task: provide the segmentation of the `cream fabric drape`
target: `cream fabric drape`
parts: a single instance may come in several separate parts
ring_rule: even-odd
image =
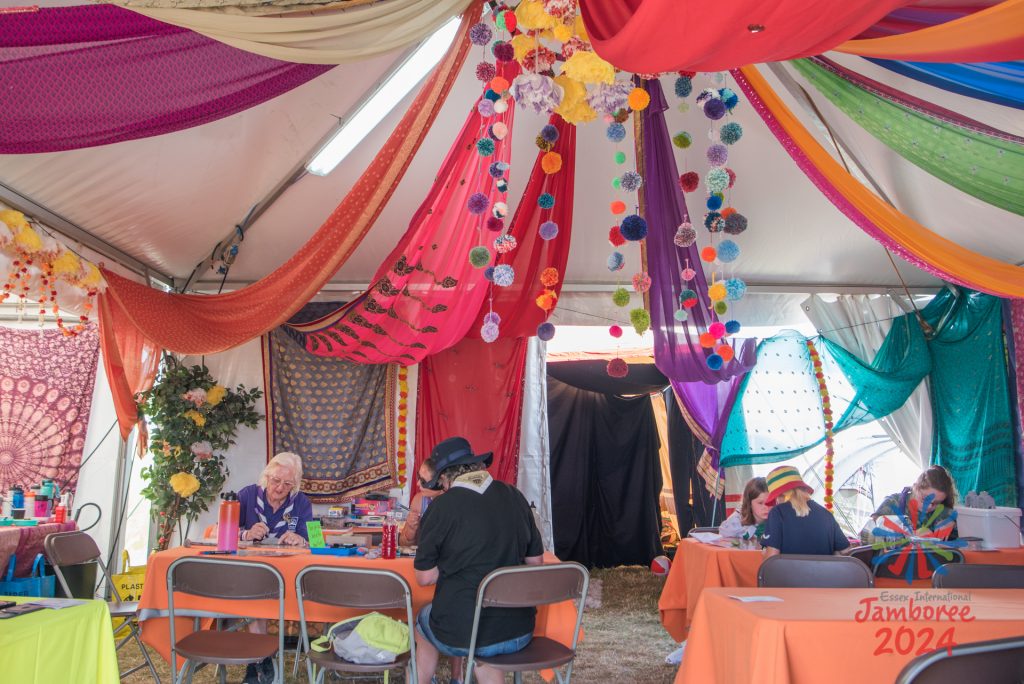
[[[302,16],[295,15],[268,17],[246,16],[210,12],[194,9],[126,8],[162,22],[186,28],[233,47],[283,61],[311,64],[338,64],[363,60],[415,44],[431,34],[450,19],[463,13],[472,0],[384,0],[375,4],[361,5],[338,11]]]

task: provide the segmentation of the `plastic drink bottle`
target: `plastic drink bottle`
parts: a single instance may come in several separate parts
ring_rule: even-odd
[[[221,494],[222,501],[219,510],[218,537],[217,550],[224,552],[236,552],[238,548],[240,509],[240,504],[236,492],[230,491]]]
[[[387,512],[382,532],[381,557],[385,559],[395,559],[397,550],[397,524],[393,512]]]

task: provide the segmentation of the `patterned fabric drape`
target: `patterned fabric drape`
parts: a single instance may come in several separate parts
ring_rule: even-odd
[[[32,330],[0,328],[0,432],[0,490],[7,491],[11,486],[19,485],[25,488],[48,478],[58,483],[62,491],[76,488],[89,419],[99,351],[98,332],[91,323],[76,336],[66,338],[60,330]]]
[[[1024,268],[988,257],[965,248],[929,230],[881,199],[858,181],[835,160],[792,113],[753,66],[731,71],[738,84],[766,124],[801,169],[822,193],[846,216],[869,235],[913,265],[945,280],[1002,297],[1024,297]]]
[[[412,216],[406,233],[375,273],[370,289],[346,307],[311,323],[292,327],[303,336],[304,347],[313,354],[343,358],[360,363],[417,363],[428,354],[450,347],[466,335],[489,288],[482,268],[475,268],[467,258],[472,247],[483,244],[493,249],[492,240],[499,234],[485,228],[493,204],[506,199],[489,170],[491,163],[509,163],[515,106],[510,104],[506,112],[483,118],[474,101],[464,124],[450,148],[423,202]],[[476,193],[484,194],[487,212],[476,215],[467,210],[468,199]],[[507,127],[508,135],[496,142],[487,137],[488,126],[499,123]],[[493,155],[481,156],[475,143],[485,137],[494,145]],[[518,67],[508,66],[500,73],[511,81]]]
[[[368,365],[310,355],[291,337],[285,328],[278,327],[263,338],[267,412],[267,435],[272,454],[287,451],[299,454],[303,461],[302,491],[319,503],[336,502],[365,492],[398,487],[396,452],[395,400],[397,395],[397,367],[393,365]]]
[[[288,63],[235,49],[204,36],[110,5],[91,4],[70,7],[42,8],[34,12],[0,14],[0,32],[4,43],[0,55],[0,85],[8,103],[4,124],[0,129],[0,154],[52,152],[108,144],[169,133],[220,119],[276,97],[324,73],[331,67]]]
[[[883,85],[854,73],[826,60],[796,60],[791,63],[819,92],[869,133],[904,158],[941,180],[983,201],[1019,215],[1024,215],[1024,139],[998,131],[935,107],[921,107],[893,93]]]

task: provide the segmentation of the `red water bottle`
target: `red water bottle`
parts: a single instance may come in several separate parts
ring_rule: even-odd
[[[219,510],[218,537],[217,550],[224,552],[236,552],[238,548],[240,511],[240,504],[236,492],[230,491],[221,494],[222,501]]]
[[[397,550],[397,524],[395,520],[393,512],[387,512],[382,532],[381,557],[385,559],[395,559]]]

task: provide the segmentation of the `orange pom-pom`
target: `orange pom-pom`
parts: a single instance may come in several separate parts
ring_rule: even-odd
[[[501,93],[507,90],[510,85],[508,80],[501,76],[496,76],[490,81],[489,85],[490,89],[497,93]]]
[[[712,334],[705,332],[700,335],[699,340],[701,346],[709,349],[715,346],[717,340]]]
[[[557,269],[553,267],[545,268],[540,275],[540,281],[542,285],[549,288],[555,286],[559,281],[559,273]]]
[[[717,257],[717,249],[713,246],[706,246],[701,251],[701,259],[706,262],[713,262]]]
[[[731,361],[734,357],[734,352],[733,348],[729,345],[720,345],[715,351],[723,360],[725,362]]]
[[[629,94],[627,100],[629,107],[635,111],[640,111],[647,108],[650,102],[650,96],[643,88],[634,88]]]
[[[736,209],[732,207],[726,207],[722,209],[719,212],[722,218],[726,218],[738,212]]]
[[[626,205],[623,201],[618,200],[611,202],[610,209],[612,214],[618,215],[624,213],[626,210]]]
[[[554,291],[550,290],[546,290],[535,299],[537,306],[546,312],[550,311],[555,307],[558,298]]]
[[[541,162],[541,166],[544,173],[549,174],[557,173],[562,167],[562,160],[561,156],[558,152],[549,151],[543,155]]]

